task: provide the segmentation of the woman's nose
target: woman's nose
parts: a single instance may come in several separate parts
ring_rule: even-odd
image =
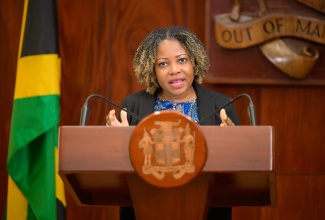
[[[170,74],[172,74],[172,75],[180,73],[180,68],[178,64],[179,63],[171,63],[170,66]]]

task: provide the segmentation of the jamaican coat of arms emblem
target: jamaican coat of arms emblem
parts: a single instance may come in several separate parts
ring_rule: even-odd
[[[204,137],[201,135],[199,127],[193,120],[180,113],[165,111],[166,112],[155,113],[146,120],[145,118],[137,127],[135,134],[130,143],[130,156],[132,163],[140,176],[155,182],[162,181],[170,181],[177,185],[177,181],[184,182],[183,178],[188,179],[189,176],[194,175],[200,171],[205,163],[206,157],[206,147]],[[200,159],[203,154],[204,160]]]

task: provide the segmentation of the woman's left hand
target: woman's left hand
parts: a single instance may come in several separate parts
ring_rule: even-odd
[[[127,118],[127,112],[122,110],[121,110],[120,114],[121,118],[121,122],[119,121],[118,120],[115,114],[115,110],[113,108],[106,117],[106,126],[129,126],[129,124]]]

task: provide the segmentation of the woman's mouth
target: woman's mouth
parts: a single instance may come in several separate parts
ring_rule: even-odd
[[[171,87],[178,89],[177,88],[183,87],[181,86],[183,85],[185,80],[183,79],[176,79],[169,81],[169,85],[170,83]]]

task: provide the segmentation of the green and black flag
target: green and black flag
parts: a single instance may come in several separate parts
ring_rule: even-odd
[[[58,175],[58,129],[60,117],[60,79],[61,61],[59,56],[57,4],[55,0],[25,0],[24,10],[20,42],[14,98],[7,163],[8,177],[8,192],[6,216],[8,220],[43,219],[65,219],[65,209],[66,205],[63,182]]]

